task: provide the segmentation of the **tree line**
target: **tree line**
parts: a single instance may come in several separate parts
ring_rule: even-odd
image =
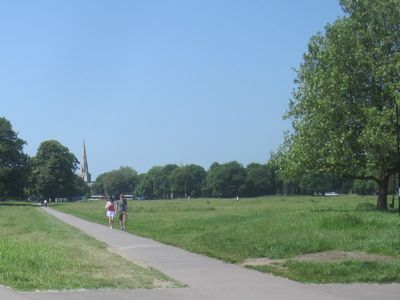
[[[372,181],[349,180],[336,175],[316,174],[306,174],[300,177],[282,177],[277,160],[278,155],[273,154],[266,164],[250,163],[245,167],[237,161],[222,163],[214,162],[206,171],[202,166],[191,164],[180,166],[173,164],[152,167],[148,172],[140,174],[131,167],[123,167],[99,175],[90,188],[75,172],[78,168],[79,161],[68,149],[59,142],[54,140],[45,141],[41,143],[35,156],[31,158],[22,151],[26,141],[22,141],[13,130],[10,122],[4,118],[0,118],[0,199],[11,198],[29,198],[33,200],[63,198],[72,198],[76,196],[105,195],[131,194],[140,199],[163,199],[207,197],[225,198],[234,197],[253,197],[278,194],[313,194],[322,195],[328,191],[336,191],[342,193],[349,193],[372,194],[377,192],[377,185]]]
[[[273,158],[265,164],[251,163],[245,167],[236,161],[221,164],[214,162],[207,171],[201,166],[193,164],[181,166],[174,164],[168,164],[164,166],[154,166],[146,173],[138,174],[132,167],[124,167],[104,173],[98,176],[92,187],[92,194],[105,195],[131,194],[138,199],[165,199],[207,197],[220,198],[253,197],[268,195],[285,194],[325,195],[325,193],[334,191],[342,194],[355,193],[365,195],[372,195],[376,193],[378,186],[372,181],[353,180],[330,174],[306,174],[302,177],[285,179],[281,176]]]
[[[147,173],[139,174],[133,169],[129,167],[122,167],[119,169],[104,173],[98,176],[92,187],[92,192],[99,194],[117,194],[121,192],[134,194],[137,198],[146,199],[165,199],[189,197],[221,197],[223,198],[241,196],[256,196],[272,194],[276,194],[275,172],[270,166],[256,163],[249,164],[247,167],[243,167],[239,162],[234,161],[226,163],[220,164],[215,161],[207,171],[202,167],[194,164],[180,166],[173,164],[168,164],[164,166],[154,166]]]
[[[17,133],[13,129],[11,123],[5,117],[0,117],[0,200],[9,199],[25,199],[28,197],[34,200],[39,199],[44,199],[67,198],[90,193],[90,188],[76,172],[79,162],[67,147],[63,146],[60,142],[53,140],[45,141],[41,143],[35,156],[31,157],[24,153],[23,148],[26,142],[18,137]]]
[[[11,123],[3,117],[0,121],[0,199],[13,198],[29,198],[33,200],[63,198],[94,194],[116,195],[121,193],[132,194],[141,199],[166,199],[186,197],[233,197],[256,196],[274,194],[280,190],[276,175],[276,171],[273,165],[253,163],[245,167],[235,161],[222,164],[213,163],[207,172],[203,167],[194,164],[179,166],[172,164],[152,167],[147,173],[139,174],[131,167],[123,167],[99,175],[91,188],[75,172],[78,168],[79,161],[66,147],[56,140],[49,140],[41,143],[35,156],[30,157],[22,151],[26,142],[19,138],[12,128]]]

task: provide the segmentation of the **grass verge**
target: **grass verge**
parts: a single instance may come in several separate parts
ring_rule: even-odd
[[[49,290],[108,288],[130,289],[135,288],[154,288],[169,281],[172,286],[177,285],[164,275],[155,270],[142,268],[106,250],[106,245],[92,238],[46,214],[38,208],[27,204],[14,202],[0,203],[0,270],[0,283],[20,291]]]
[[[383,283],[392,282],[399,282],[400,272],[400,261],[390,262],[350,260],[339,262],[302,262],[290,260],[281,266],[277,265],[259,266],[251,266],[250,268],[299,281],[309,283],[342,283],[365,282]]]

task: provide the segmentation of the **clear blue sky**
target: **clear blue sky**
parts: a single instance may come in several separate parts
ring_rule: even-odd
[[[236,160],[245,165],[251,162],[265,163],[271,151],[275,151],[283,139],[283,131],[290,128],[290,122],[282,120],[294,87],[295,72],[291,69],[298,67],[310,37],[342,14],[337,0],[265,0],[159,1],[107,0],[19,1],[0,2],[0,115],[8,118],[21,138],[27,141],[25,152],[34,157],[40,143],[49,139],[58,140],[81,160],[82,154],[82,139],[86,140],[89,169],[93,177],[121,166],[129,166],[141,173],[156,165],[196,163],[207,169],[214,160],[221,163]]]

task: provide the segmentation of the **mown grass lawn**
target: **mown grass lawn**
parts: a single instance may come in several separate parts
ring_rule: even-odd
[[[232,199],[215,199],[148,201],[129,201],[129,215],[127,225],[129,231],[189,250],[235,263],[251,258],[267,257],[274,259],[290,259],[282,265],[255,267],[262,271],[269,272],[306,282],[400,282],[400,260],[366,262],[355,259],[338,262],[324,262],[316,261],[310,262],[289,260],[298,255],[326,251],[352,251],[391,256],[398,259],[400,255],[400,216],[393,212],[379,212],[374,210],[376,197],[345,196],[331,197],[293,196],[288,197],[273,196],[236,201]],[[89,202],[59,204],[52,207],[95,222],[106,224],[103,201],[87,201]]]
[[[158,287],[157,283],[169,280],[166,276],[155,270],[142,268],[108,251],[105,244],[100,242],[61,222],[31,204],[15,202],[0,202],[0,284],[8,286],[21,291],[105,288],[151,288]]]

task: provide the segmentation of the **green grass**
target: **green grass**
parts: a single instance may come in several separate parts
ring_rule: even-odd
[[[291,258],[297,255],[331,250],[363,252],[400,257],[400,217],[395,213],[374,211],[375,197],[342,196],[338,197],[281,197],[276,196],[251,199],[242,199],[238,202],[233,200],[210,199],[165,201],[129,201],[130,212],[127,225],[128,230],[163,242],[230,262],[237,263],[249,258],[268,257],[274,259]],[[355,260],[342,262],[309,262],[289,261],[283,267],[257,267],[258,269],[306,282],[400,282],[399,262],[364,262]],[[54,207],[60,210],[96,222],[106,224],[104,213],[104,203],[99,201],[61,204]]]
[[[154,270],[142,268],[126,260],[119,256],[107,251],[106,245],[55,219],[38,208],[25,203],[10,202],[0,203],[0,284],[8,286],[21,291],[105,288],[152,288],[157,287],[156,282],[169,280],[166,276]]]
[[[264,266],[250,267],[263,272],[270,272],[276,275],[283,276],[297,281],[317,283],[331,283],[374,282],[378,283],[399,282],[400,270],[400,261],[390,263],[386,262],[368,261],[352,260],[348,260],[341,262],[327,262],[323,263],[319,262],[302,262],[289,260],[288,262],[283,264],[283,266]]]

